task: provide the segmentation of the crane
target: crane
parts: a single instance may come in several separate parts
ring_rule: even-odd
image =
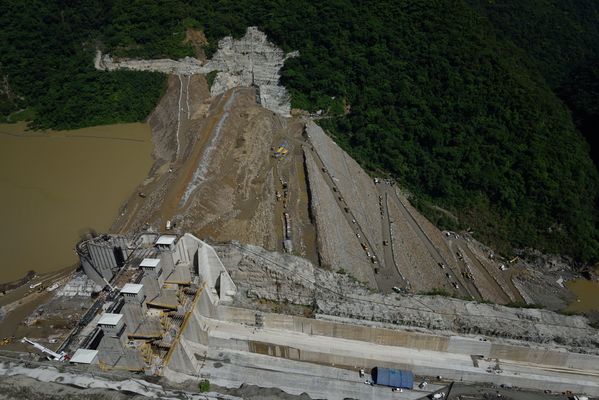
[[[21,341],[22,343],[26,343],[31,345],[46,355],[49,360],[60,361],[64,361],[69,358],[67,354],[63,351],[61,353],[57,353],[25,337]]]

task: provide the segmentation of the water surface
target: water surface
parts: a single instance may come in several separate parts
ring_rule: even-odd
[[[81,233],[89,228],[101,232],[108,229],[122,204],[142,181],[150,170],[152,145],[149,125],[140,123],[111,125],[68,131],[27,132],[25,123],[12,124],[0,124],[0,255],[0,282],[7,282],[22,277],[30,268],[41,273],[59,270],[78,261],[73,249]]]
[[[567,283],[567,287],[573,292],[577,299],[566,308],[567,311],[582,312],[595,310],[599,310],[599,282],[582,279],[577,279]]]

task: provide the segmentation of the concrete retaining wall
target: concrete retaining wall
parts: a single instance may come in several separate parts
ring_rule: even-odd
[[[417,375],[439,375],[458,381],[503,383],[526,388],[547,389],[555,391],[569,390],[583,392],[593,395],[599,395],[599,388],[596,384],[596,378],[585,380],[583,375],[579,380],[574,374],[566,383],[557,374],[550,377],[534,376],[506,376],[488,373],[484,368],[474,366],[457,370],[436,363],[433,352],[427,366],[412,365],[409,359],[386,362],[371,358],[367,355],[359,356],[318,351],[236,338],[211,337],[204,318],[235,322],[248,325],[255,325],[256,311],[214,304],[214,295],[205,291],[201,295],[181,340],[167,368],[172,371],[190,374],[192,370],[199,374],[198,364],[192,351],[186,348],[187,341],[198,343],[215,348],[225,348],[238,351],[257,353],[294,360],[342,367],[371,366],[376,365],[384,367],[410,369]],[[263,317],[263,328],[285,330],[312,335],[325,336],[385,345],[458,354],[465,356],[481,355],[485,358],[497,358],[506,363],[511,361],[545,365],[549,369],[558,367],[599,371],[599,357],[537,348],[493,343],[473,338],[454,336],[448,337],[423,333],[347,324],[333,321],[318,320],[295,316],[265,313]]]
[[[405,347],[423,350],[429,350],[468,355],[481,355],[487,358],[493,358],[576,369],[599,370],[599,357],[595,356],[540,348],[494,343],[473,338],[458,336],[451,337],[415,332],[411,332],[366,326],[345,324],[337,322],[313,319],[296,316],[266,313],[263,318],[265,328],[288,330],[307,334],[355,340],[384,345]],[[210,318],[248,324],[255,324],[255,311],[233,307],[202,304],[202,314]],[[201,298],[199,303],[210,303],[205,301]]]

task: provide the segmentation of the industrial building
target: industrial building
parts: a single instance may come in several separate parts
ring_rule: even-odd
[[[124,236],[108,235],[100,235],[100,236],[78,243],[76,247],[77,254],[79,255],[81,265],[87,276],[100,286],[104,286],[109,283],[118,270],[124,265],[125,261],[131,253],[130,245]]]
[[[221,302],[228,303],[236,293],[236,287],[212,247],[190,234],[181,235],[162,235],[155,233],[143,233],[132,239],[121,236],[104,235],[81,242],[76,246],[83,269],[90,279],[104,288],[92,309],[96,312],[77,336],[70,342],[71,350],[76,350],[70,362],[84,364],[98,363],[102,368],[116,368],[155,374],[159,373],[178,339],[185,321],[203,289],[208,290]]]

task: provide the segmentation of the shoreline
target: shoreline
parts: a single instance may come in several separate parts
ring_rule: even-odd
[[[38,276],[34,270],[30,270],[25,273],[23,278],[18,279],[4,283],[0,283],[0,292],[3,296],[18,288],[28,283],[34,279]]]

